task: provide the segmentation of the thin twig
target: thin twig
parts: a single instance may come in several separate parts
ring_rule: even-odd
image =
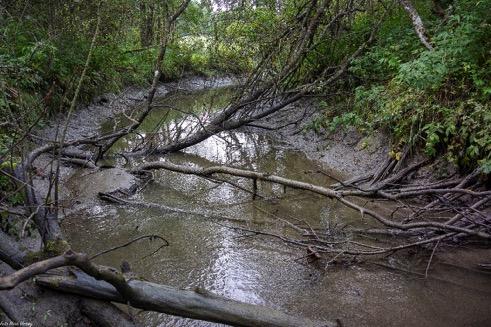
[[[147,239],[151,240],[156,239],[163,241],[163,245],[158,248],[157,251],[161,249],[161,248],[165,246],[169,246],[169,242],[165,239],[162,237],[158,235],[150,234],[152,235],[146,235],[140,236],[125,243],[124,244],[113,247],[100,252],[90,257],[89,256],[89,260],[92,260],[100,256],[108,253],[128,246],[143,239]],[[151,253],[154,254],[155,252]]]

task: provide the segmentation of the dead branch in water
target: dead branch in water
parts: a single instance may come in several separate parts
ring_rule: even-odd
[[[164,169],[177,172],[207,177],[217,174],[221,174],[260,180],[274,183],[319,194],[338,201],[348,207],[356,210],[362,215],[370,216],[387,227],[408,230],[422,228],[427,228],[433,230],[462,233],[486,239],[491,239],[491,234],[479,229],[470,229],[465,227],[457,226],[451,223],[458,221],[456,217],[453,218],[446,223],[441,223],[429,221],[422,221],[411,223],[400,223],[392,220],[373,210],[360,205],[348,199],[348,197],[355,196],[366,196],[365,192],[343,191],[338,191],[325,187],[303,182],[265,173],[223,166],[215,166],[204,168],[177,165],[169,162],[158,161],[143,164],[133,169],[133,173],[157,169]],[[484,198],[478,206],[486,204],[491,198],[488,192],[470,193]],[[414,193],[412,191],[409,195],[421,195],[427,193],[422,191]],[[432,193],[445,193],[444,190],[439,190]],[[397,179],[401,179],[398,173]],[[368,193],[369,197],[374,194]],[[389,180],[394,180],[394,178],[389,178]],[[447,193],[452,193],[451,189]]]
[[[491,191],[476,191],[462,188],[462,183],[451,182],[454,187],[443,188],[441,183],[434,189],[435,185],[399,188],[393,189],[394,182],[402,180],[411,172],[423,166],[426,161],[420,162],[400,170],[393,175],[389,175],[368,188],[357,187],[352,191],[351,184],[341,183],[341,188],[334,189],[266,173],[223,166],[213,166],[204,168],[193,166],[177,165],[164,160],[156,162],[148,162],[132,169],[132,173],[138,173],[158,169],[164,169],[185,174],[190,174],[207,178],[219,176],[232,176],[279,184],[288,187],[311,192],[336,200],[346,206],[359,212],[362,217],[371,217],[376,222],[380,223],[384,228],[376,230],[353,229],[353,233],[372,233],[394,235],[403,235],[410,238],[418,237],[416,241],[385,247],[380,247],[352,240],[350,228],[346,228],[334,239],[329,233],[318,232],[304,221],[305,228],[281,218],[279,220],[299,234],[297,238],[263,230],[255,230],[243,227],[225,226],[255,235],[263,235],[275,238],[289,244],[315,250],[316,253],[320,253],[340,255],[371,256],[392,253],[413,247],[426,246],[435,243],[439,244],[445,239],[477,238],[488,242],[491,238],[490,230],[491,226],[488,216],[484,215],[481,210],[487,207],[491,199]],[[434,221],[430,218],[413,222],[399,222],[393,217],[388,217],[379,212],[359,203],[355,200],[361,197],[389,199],[389,200],[421,198],[442,195],[448,196],[452,194],[462,194],[471,198],[472,205],[460,209],[455,216],[450,217],[444,222]],[[470,218],[480,215],[481,223]],[[461,223],[465,216],[470,223]],[[399,208],[408,209],[409,205],[404,205]]]
[[[151,241],[155,239],[162,241],[162,245],[153,252],[151,253],[153,254],[157,252],[162,248],[166,246],[169,246],[169,242],[161,236],[151,234],[153,235],[146,235],[140,236],[125,243],[100,252],[92,256],[88,259],[92,260],[98,257],[117,250],[124,248],[137,242],[144,239],[148,239]]]

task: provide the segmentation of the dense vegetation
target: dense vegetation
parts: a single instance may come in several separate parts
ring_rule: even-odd
[[[338,98],[330,96],[321,101],[325,112],[312,124],[317,130],[332,130],[341,125],[352,125],[364,132],[383,129],[394,137],[395,155],[406,143],[423,148],[429,156],[444,156],[465,170],[481,165],[487,173],[491,171],[491,83],[491,48],[490,1],[457,0],[453,1],[434,0],[414,3],[426,26],[427,33],[435,49],[429,50],[422,45],[404,8],[391,1],[369,2],[357,12],[350,13],[346,19],[329,26],[329,34],[318,33],[315,46],[310,48],[294,78],[284,82],[292,86],[309,82],[327,67],[335,65],[352,52],[376,22],[381,21],[375,40],[350,66],[345,78],[333,86],[317,89],[319,94],[341,94]],[[67,110],[88,52],[98,14],[102,17],[101,31],[79,97],[79,102],[87,102],[96,95],[110,91],[117,91],[128,85],[146,85],[152,77],[153,67],[166,16],[178,3],[170,2],[124,0],[120,1],[33,1],[27,2],[7,1],[1,6],[0,38],[1,99],[0,151],[4,154],[13,142],[24,135],[25,129],[34,124],[40,125],[50,115]],[[276,46],[279,31],[298,23],[297,15],[308,1],[192,1],[176,25],[176,31],[168,47],[164,63],[162,80],[176,79],[186,74],[216,75],[229,73],[241,75],[250,73],[261,63],[261,59]],[[290,48],[284,47],[274,59],[277,68],[285,64]],[[339,8],[348,2],[339,1]],[[288,36],[280,41],[289,43]]]
[[[366,130],[385,128],[400,144],[415,144],[422,147],[429,156],[445,155],[447,159],[465,169],[474,168],[477,164],[483,167],[485,172],[491,172],[491,22],[489,1],[455,1],[442,13],[443,17],[433,14],[430,7],[422,7],[435,50],[429,51],[421,46],[405,19],[399,15],[389,18],[382,28],[377,41],[366,54],[357,59],[350,69],[354,91],[354,98],[348,110],[328,120],[331,128],[341,124],[352,124]]]
[[[115,300],[138,309],[234,325],[303,326],[341,326],[340,320],[315,323],[267,308],[231,301],[200,289],[181,291],[141,280],[134,274],[128,261],[135,258],[128,248],[119,269],[95,264],[94,259],[143,240],[158,240],[160,247],[134,264],[171,245],[162,234],[140,234],[154,229],[135,214],[135,227],[111,216],[99,215],[99,200],[111,206],[135,207],[145,215],[155,209],[164,228],[170,220],[161,218],[172,213],[181,222],[186,215],[215,220],[222,227],[246,237],[267,236],[299,248],[304,253],[298,259],[328,270],[333,265],[362,264],[365,259],[391,263],[386,267],[393,270],[396,252],[414,255],[414,249],[430,256],[423,275],[401,268],[404,273],[427,278],[433,257],[442,247],[469,244],[490,247],[491,107],[491,0],[126,0],[20,1],[4,0],[0,6],[0,290],[13,290],[19,293],[1,293],[0,310],[12,321],[48,320],[49,308],[41,319],[36,300],[45,299],[62,320],[48,325],[134,326],[139,314],[131,317],[109,303]],[[275,170],[255,164],[234,131],[244,126],[268,131],[264,135],[302,137],[305,125],[318,133],[331,133],[343,129],[357,130],[363,135],[378,133],[392,141],[388,156],[383,146],[365,170],[355,152],[353,178],[332,184],[332,179],[317,179],[327,172],[294,167],[298,179],[290,179],[280,164]],[[163,102],[157,101],[163,90],[161,83],[198,75],[239,77],[230,95],[194,110],[177,106],[186,104],[179,92],[170,92]],[[125,228],[124,238],[136,235],[134,239],[88,257],[89,247],[75,253],[65,227],[86,236],[78,225],[60,225],[61,218],[76,219],[96,212],[102,223]],[[186,151],[213,137],[223,139],[227,157],[237,150],[247,158],[247,165],[228,166]],[[195,192],[223,190],[235,197],[228,187],[251,196],[251,201],[236,203],[251,208],[251,220],[229,201],[223,202],[233,217],[213,215],[215,200]],[[165,204],[167,193],[158,194],[160,203],[138,201],[145,187],[155,182],[155,191],[169,188],[172,200],[182,194],[182,199]],[[171,182],[151,173],[158,170],[204,178],[206,184]],[[37,287],[49,287],[78,294],[58,301]],[[136,86],[145,92],[123,92],[116,105],[101,94],[121,92],[126,86]],[[114,183],[114,191],[99,190],[90,179]],[[71,121],[77,107],[95,100],[96,104]],[[101,133],[99,122],[114,116],[115,126]],[[323,203],[318,212],[299,210],[313,201]],[[316,197],[299,203],[296,191],[315,193]],[[283,218],[279,199],[292,203]],[[186,252],[170,250],[173,260],[181,260]],[[475,273],[476,267],[458,266],[460,273]],[[271,204],[272,213],[253,203],[259,197],[262,204]],[[53,120],[57,126],[40,133],[40,127]],[[179,231],[199,234],[200,227],[187,230],[179,223]],[[208,243],[194,243],[186,238],[190,251]],[[343,205],[343,215],[331,210],[333,203]],[[490,262],[476,262],[478,268],[490,270]],[[80,182],[81,186],[65,193],[64,187]],[[37,276],[60,267],[55,276]],[[391,203],[383,211],[375,202]],[[95,211],[74,208],[83,203]],[[435,173],[434,166],[443,167],[445,174]],[[99,237],[87,234],[87,243]],[[310,216],[304,220],[288,213]],[[114,146],[127,141],[125,148]],[[265,214],[259,220],[256,210]],[[193,203],[188,211],[186,201]]]

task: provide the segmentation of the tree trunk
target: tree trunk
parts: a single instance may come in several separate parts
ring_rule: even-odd
[[[153,32],[154,10],[154,5],[152,4],[145,3],[145,1],[141,1],[140,4],[141,23],[140,26],[140,42],[142,47],[146,47],[150,46],[153,40]]]
[[[16,242],[12,241],[11,237],[0,230],[0,261],[7,263],[11,267],[15,269],[21,269],[23,266],[24,254],[18,247]]]
[[[228,299],[200,289],[190,290],[180,290],[172,287],[139,280],[131,280],[127,283],[135,292],[136,297],[131,300],[132,306],[142,309],[195,319],[227,324],[234,326],[281,327],[330,327],[339,326],[338,322],[330,321],[320,322],[294,316],[262,306],[249,304]],[[61,276],[40,276],[35,280],[38,285],[61,291],[113,302],[126,303],[113,286],[108,283],[97,280],[83,273],[77,273],[77,278]]]
[[[415,30],[422,44],[429,50],[433,50],[433,47],[430,42],[427,36],[425,27],[422,20],[420,16],[415,8],[409,0],[398,0],[401,4],[410,17]]]
[[[86,316],[98,326],[103,327],[111,327],[115,326],[122,327],[135,327],[131,317],[112,304],[107,302],[91,299],[83,299],[80,304],[81,304],[81,312]]]

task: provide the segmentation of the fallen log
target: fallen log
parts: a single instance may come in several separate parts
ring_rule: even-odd
[[[23,263],[25,254],[12,239],[9,235],[0,230],[0,261],[7,263],[11,267],[15,269],[20,269],[23,267]]]
[[[135,327],[136,325],[132,320],[130,316],[115,306],[110,303],[105,302],[92,299],[84,299],[80,301],[80,309],[82,313],[98,326],[103,327],[111,327],[115,326],[122,327]]]
[[[77,322],[85,316],[91,321],[86,323],[92,326],[112,326],[135,327],[136,325],[127,314],[109,302],[104,302],[88,298],[82,298],[66,293],[61,293],[41,288],[29,281],[25,281],[13,289],[0,291],[0,327],[2,322],[7,322],[12,321],[12,325],[3,325],[6,326],[22,326],[22,322],[40,322],[39,326],[81,326]],[[12,274],[16,271],[4,263],[0,263],[0,276]],[[46,315],[45,312],[50,312],[50,315]],[[1,316],[2,310],[5,316]]]
[[[52,312],[56,319],[48,322],[48,324],[59,325],[72,325],[74,319],[81,313],[97,326],[111,326],[134,327],[136,326],[130,316],[109,302],[103,302],[88,298],[81,299],[69,294],[60,294],[55,292],[43,290],[29,282],[24,282],[13,289],[0,291],[0,314],[2,310],[6,317],[2,317],[5,321],[7,317],[14,324],[18,325],[23,321],[40,321],[44,318],[40,310],[33,311],[33,302],[45,310]],[[0,280],[7,276],[14,274],[20,270],[26,270],[26,252],[21,250],[10,236],[0,230],[0,276]],[[63,302],[63,306],[59,305]]]
[[[325,321],[321,322],[293,316],[279,311],[262,306],[249,304],[225,298],[201,289],[189,290],[181,290],[168,286],[134,279],[127,282],[132,289],[134,296],[131,301],[133,307],[148,310],[189,318],[246,327],[328,327],[341,326],[337,321]],[[36,278],[36,283],[41,286],[60,291],[112,302],[127,303],[112,285],[103,281],[99,281],[88,275],[76,272],[75,277],[61,276],[41,275]]]

